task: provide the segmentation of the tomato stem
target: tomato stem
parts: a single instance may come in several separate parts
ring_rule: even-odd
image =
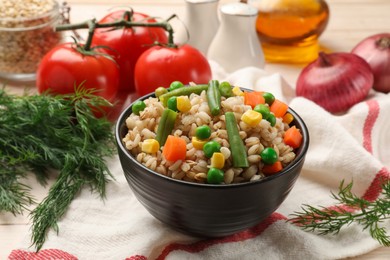
[[[125,11],[123,14],[122,19],[127,21],[131,21],[133,16],[133,11],[132,9],[129,11]]]
[[[88,37],[86,42],[84,46],[84,50],[86,51],[90,51],[91,50],[91,46],[94,33],[96,26],[96,20],[94,19],[90,19],[92,20],[87,21],[89,31],[88,33]]]
[[[91,43],[95,28],[113,28],[124,27],[128,28],[137,27],[159,27],[164,29],[168,34],[168,47],[178,47],[174,43],[173,35],[174,31],[172,27],[169,22],[172,19],[176,17],[176,15],[172,15],[167,19],[160,22],[148,22],[150,23],[142,22],[137,22],[131,21],[130,17],[132,16],[132,12],[128,13],[125,13],[122,19],[115,22],[105,23],[96,23],[96,19],[92,19],[81,23],[60,25],[56,26],[55,29],[57,31],[61,31],[81,29],[89,29],[89,33],[87,41],[84,48],[90,48]]]

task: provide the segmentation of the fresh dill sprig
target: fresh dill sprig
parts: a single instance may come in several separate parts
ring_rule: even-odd
[[[33,204],[35,202],[30,193],[30,187],[20,182],[20,176],[24,176],[21,173],[17,174],[15,168],[15,174],[10,174],[4,170],[6,168],[0,168],[0,209],[5,211],[10,212],[15,215],[23,213],[23,210],[27,210],[29,205]],[[2,167],[2,164],[0,164],[0,167]]]
[[[331,234],[337,234],[345,226],[355,223],[362,225],[363,230],[368,230],[371,236],[384,246],[390,246],[390,237],[387,233],[385,227],[381,226],[382,221],[390,219],[390,181],[384,181],[381,195],[374,201],[369,201],[355,195],[352,191],[352,182],[345,186],[343,180],[340,184],[338,194],[332,193],[332,197],[339,202],[338,206],[329,208],[323,207],[315,207],[305,204],[302,208],[302,212],[295,212],[289,221],[299,226],[308,231],[317,231],[320,235]]]
[[[95,95],[93,90],[77,87],[74,94],[64,95],[51,95],[47,93],[39,95],[10,95],[0,89],[0,211],[8,211],[14,214],[19,214],[35,201],[30,192],[30,187],[18,182],[29,172],[33,173],[41,184],[45,185],[49,173],[54,170],[59,172],[58,178],[50,189],[47,196],[30,214],[32,221],[32,243],[38,251],[43,245],[48,231],[51,227],[58,232],[57,221],[63,216],[72,200],[84,186],[90,187],[92,192],[97,192],[103,199],[105,195],[105,184],[113,178],[104,160],[115,153],[114,139],[111,122],[104,117],[96,117],[94,113],[99,107],[111,105],[104,99]]]

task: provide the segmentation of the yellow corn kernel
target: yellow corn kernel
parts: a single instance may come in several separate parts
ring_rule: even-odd
[[[194,148],[199,150],[203,150],[203,147],[205,143],[207,143],[208,140],[201,140],[197,138],[194,136],[191,141]]]
[[[157,153],[158,149],[159,151],[160,146],[157,140],[153,139],[147,139],[142,142],[142,152],[148,153],[150,154]]]
[[[290,124],[294,119],[293,115],[289,113],[286,113],[283,117],[282,121],[287,124]]]
[[[188,112],[191,108],[191,104],[188,96],[180,96],[176,98],[177,104],[177,109],[181,112]]]
[[[237,96],[243,96],[244,94],[243,90],[242,92],[240,88],[236,86],[236,88],[235,86],[232,90],[234,95]]]
[[[214,152],[211,158],[211,167],[221,169],[223,168],[225,163],[225,159],[224,155],[220,152]]]
[[[262,114],[253,110],[248,110],[241,116],[241,120],[247,124],[248,125],[252,127],[254,127],[258,125],[262,119]]]

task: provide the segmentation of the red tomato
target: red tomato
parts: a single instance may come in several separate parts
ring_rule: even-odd
[[[136,64],[134,77],[136,90],[138,95],[142,96],[149,93],[154,92],[157,87],[163,87],[168,88],[173,81],[179,81],[185,84],[192,82],[199,84],[206,84],[211,80],[212,76],[210,65],[202,53],[190,45],[187,44],[176,48],[155,46],[144,52],[139,58]]]
[[[93,37],[92,46],[106,46],[113,50],[108,50],[108,53],[114,57],[120,68],[120,81],[119,90],[128,93],[135,92],[134,81],[134,68],[137,60],[141,54],[152,46],[156,41],[162,43],[167,43],[167,34],[163,28],[153,27],[133,27],[131,28],[121,28],[117,29],[109,28],[102,28],[96,29]],[[109,14],[100,20],[99,23],[110,23],[122,19],[125,11],[121,10]],[[145,19],[150,16],[144,14],[135,12],[132,17],[132,21],[150,23],[157,21],[154,19]]]
[[[108,58],[101,55],[85,55],[80,53],[76,48],[75,44],[69,43],[65,43],[55,47],[44,56],[38,68],[36,76],[36,83],[39,93],[49,90],[54,93],[59,94],[64,94],[73,93],[76,87],[82,84],[85,88],[94,89],[98,92],[93,94],[101,96],[112,103],[115,99],[118,91],[119,77],[119,70],[117,64]]]

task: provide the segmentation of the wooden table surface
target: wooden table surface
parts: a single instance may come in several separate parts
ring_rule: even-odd
[[[335,52],[348,52],[361,40],[366,37],[377,33],[386,32],[390,32],[390,0],[327,0],[331,12],[329,23],[327,28],[319,40],[322,48]],[[109,8],[117,6],[130,6],[138,11],[147,13],[151,15],[166,18],[171,14],[176,13],[179,17],[184,15],[184,4],[183,0],[114,0],[107,1],[95,0],[67,0],[71,7],[71,18],[72,22],[80,22],[94,17],[99,18],[109,10]],[[28,213],[22,216],[15,216],[5,213],[0,213],[0,259],[6,259],[12,249],[17,248],[21,241],[27,236],[29,228],[28,220]],[[265,68],[267,71],[280,73],[290,85],[294,86],[297,78],[303,66],[301,65],[277,64],[267,64]],[[371,252],[353,259],[390,259],[390,248],[381,247]],[[28,179],[27,183],[33,187],[33,195],[39,200],[44,198],[48,190],[40,186],[33,180]],[[14,91],[22,91],[20,86],[10,87]],[[238,2],[229,0],[221,0],[219,3]]]

